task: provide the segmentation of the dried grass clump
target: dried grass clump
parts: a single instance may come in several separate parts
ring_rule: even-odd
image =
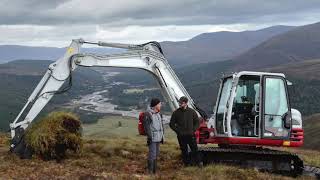
[[[66,112],[52,112],[47,116],[40,121],[34,124],[26,131],[25,138],[27,146],[30,147],[35,154],[46,160],[55,159],[60,160],[66,157],[66,151],[70,150],[75,153],[79,152],[79,151],[82,146],[81,131],[81,123],[78,117],[72,113]]]

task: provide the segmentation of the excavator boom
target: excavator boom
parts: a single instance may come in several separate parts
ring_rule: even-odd
[[[189,101],[189,106],[197,111],[200,115],[205,116],[203,112],[198,108],[170,66],[163,54],[160,44],[156,42],[151,42],[139,45],[101,42],[89,42],[81,39],[77,39],[72,41],[71,45],[67,49],[66,54],[55,62],[49,65],[49,67],[45,74],[28,99],[27,103],[25,105],[14,121],[14,122],[10,124],[12,138],[14,138],[17,131],[25,130],[28,126],[37,116],[40,112],[55,94],[62,93],[68,90],[71,85],[72,72],[79,66],[91,67],[95,66],[106,67],[117,67],[141,69],[151,73],[157,81],[160,87],[162,93],[172,110],[178,108],[178,104],[177,100],[182,96],[188,97]],[[92,54],[80,53],[80,49],[83,44],[94,44],[100,46],[126,49],[127,51],[117,54],[102,55]],[[66,81],[70,82],[65,88],[61,88]],[[14,142],[10,147],[15,147]],[[25,117],[21,116],[26,113]]]

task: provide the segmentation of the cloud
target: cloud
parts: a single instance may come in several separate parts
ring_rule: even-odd
[[[118,27],[108,28],[108,26],[94,25],[80,25],[66,26],[62,25],[58,26],[47,26],[25,25],[0,25],[0,40],[1,38],[0,44],[14,44],[38,46],[66,46],[70,43],[71,39],[82,38],[92,41],[102,41],[132,43],[141,43],[152,40],[163,41],[177,41],[186,40],[201,33],[205,32],[226,31],[247,29],[247,25],[226,25],[222,26],[210,25],[173,26],[175,25],[161,26],[136,26]]]
[[[170,25],[192,25],[215,24],[250,23],[254,23],[264,19],[272,20],[292,14],[319,12],[320,4],[320,0],[310,0],[306,1],[296,0],[284,0],[280,1],[276,0],[203,0],[200,1],[196,0],[138,0],[92,0],[88,1],[84,0],[27,0],[2,0],[0,3],[0,24],[11,25],[23,24],[34,25],[89,24],[103,24],[111,26],[121,26],[136,25],[147,26]]]
[[[0,44],[13,44],[47,46],[67,46],[71,39],[81,37],[90,40],[97,40],[138,43],[153,40],[161,41],[170,40],[174,41],[185,40],[204,32],[211,32],[225,30],[231,31],[252,30],[274,25],[302,25],[319,21],[320,17],[320,0],[314,0],[303,1],[299,0],[209,0],[113,0],[20,0],[0,0]]]

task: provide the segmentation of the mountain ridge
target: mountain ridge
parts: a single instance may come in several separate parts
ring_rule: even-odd
[[[304,60],[320,58],[320,30],[320,22],[316,23],[298,27],[285,33],[272,37],[246,52],[232,59],[235,63],[234,69],[255,68],[270,67],[274,66],[288,63],[293,62],[304,61]]]
[[[252,31],[247,31],[233,32],[229,31],[205,33],[200,34],[186,41],[168,41],[160,42],[167,58],[173,66],[182,66],[190,64],[195,64],[215,61],[226,60],[239,54],[242,53],[258,44],[275,35],[283,33],[295,28],[294,26],[274,26],[266,28]],[[40,59],[53,60],[62,56],[65,52],[65,47],[60,48],[54,47],[45,47],[13,45],[0,45],[0,55],[1,53],[0,63],[6,62],[19,59],[33,59],[35,60]],[[81,50],[85,52],[108,53],[119,52],[119,49],[105,48],[84,48]]]

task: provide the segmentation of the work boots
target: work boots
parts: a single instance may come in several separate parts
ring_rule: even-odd
[[[148,160],[148,174],[155,174],[156,172],[157,167],[157,163],[156,160]]]
[[[153,164],[153,160],[148,160],[147,169],[148,167],[148,174],[153,174],[153,168],[154,168]]]
[[[153,160],[153,174],[156,174],[157,166],[157,160]]]

